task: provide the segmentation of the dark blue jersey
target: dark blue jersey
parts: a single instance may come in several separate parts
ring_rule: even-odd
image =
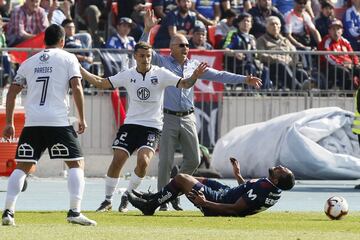
[[[236,187],[231,188],[227,186],[220,188],[211,188],[216,185],[210,182],[214,180],[208,180],[209,182],[204,182],[204,194],[207,200],[219,203],[233,204],[237,201],[242,197],[247,204],[247,209],[237,213],[237,216],[245,216],[255,214],[259,212],[263,211],[272,206],[279,200],[281,192],[282,191],[278,188],[266,178],[250,180],[243,184]],[[205,215],[222,215],[218,213],[214,213],[209,209],[204,208],[203,211]]]

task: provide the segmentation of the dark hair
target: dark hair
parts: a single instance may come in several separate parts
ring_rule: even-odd
[[[280,176],[278,179],[278,182],[277,187],[281,189],[282,190],[290,190],[295,184],[295,177],[293,173],[291,172],[284,176]]]
[[[63,27],[60,26],[55,24],[51,24],[45,31],[45,34],[44,41],[47,46],[51,46],[55,45],[60,42],[61,39],[64,39],[65,35],[65,31],[64,31]]]
[[[68,24],[70,23],[74,23],[74,21],[70,19],[66,19],[62,21],[61,26],[64,27]]]
[[[234,22],[234,26],[238,27],[238,24],[246,18],[251,18],[252,21],[252,15],[248,13],[244,12],[240,14],[239,15],[235,21]]]
[[[143,49],[145,50],[152,49],[152,46],[148,43],[141,41],[137,43],[134,48],[134,52],[137,52],[138,49]]]
[[[230,9],[229,9],[225,11],[224,14],[224,18],[236,17],[236,12],[234,10]]]

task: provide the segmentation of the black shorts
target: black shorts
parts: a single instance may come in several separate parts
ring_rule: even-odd
[[[157,148],[161,134],[161,131],[155,128],[132,124],[123,124],[119,129],[116,137],[111,148],[116,149],[120,149],[124,150],[128,153],[129,157],[135,150],[140,148],[145,147],[149,148],[155,152]]]
[[[32,162],[36,163],[40,158],[47,147],[51,159],[58,159],[68,161],[75,161],[83,159],[83,155],[78,138],[77,134],[72,126],[58,127],[37,126],[35,127],[24,127],[21,133],[18,144],[16,152],[16,161],[21,162]]]

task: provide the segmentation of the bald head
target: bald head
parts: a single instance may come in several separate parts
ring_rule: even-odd
[[[170,43],[170,48],[171,46],[172,45],[180,43],[188,43],[188,41],[186,37],[184,35],[180,34],[176,34],[171,38]]]

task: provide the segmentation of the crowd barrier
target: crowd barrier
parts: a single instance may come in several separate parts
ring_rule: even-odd
[[[346,89],[340,84],[330,88],[323,73],[320,72],[320,65],[316,64],[319,58],[329,52],[294,52],[258,51],[254,52],[238,51],[227,52],[219,51],[193,51],[192,56],[218,69],[225,69],[231,71],[231,66],[237,68],[238,61],[232,61],[230,66],[229,54],[235,60],[237,53],[250,54],[270,53],[275,54],[291,54],[296,57],[301,54],[312,58],[309,73],[313,81],[310,86],[294,89],[285,85],[280,88],[274,87],[279,80],[275,79],[272,86],[257,90],[242,84],[234,86],[215,83],[204,80],[197,81],[195,88],[195,103],[199,137],[200,143],[212,149],[219,138],[235,127],[268,120],[283,114],[294,112],[316,107],[338,106],[346,110],[353,111],[353,102],[354,86]],[[86,116],[89,127],[85,134],[80,136],[81,142],[85,152],[92,154],[111,154],[111,145],[116,133],[119,122],[124,116],[120,116],[121,112],[115,109],[119,107],[127,108],[122,101],[115,107],[113,91],[101,91],[91,88],[86,91],[85,101],[86,107]],[[97,73],[101,75],[111,72],[115,72],[134,63],[130,52],[121,50],[91,49],[94,53],[97,66]],[[40,49],[3,49],[4,51],[15,50],[27,51],[30,55]],[[293,72],[299,65],[289,65]],[[5,99],[0,88],[1,103]],[[71,115],[76,117],[76,113],[72,106]],[[71,52],[80,52],[84,50],[72,49]],[[119,95],[123,96],[127,94],[121,90]],[[23,94],[19,97],[24,98],[27,94]]]

